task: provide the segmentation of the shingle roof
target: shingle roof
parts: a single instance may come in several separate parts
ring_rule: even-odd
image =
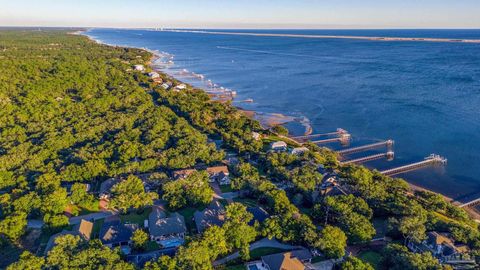
[[[80,223],[75,226],[74,231],[78,233],[80,235],[86,240],[90,240],[91,235],[93,228],[93,223],[89,221],[82,219]]]
[[[207,208],[202,211],[196,211],[194,214],[194,218],[198,232],[202,232],[208,227],[215,225],[220,226],[224,223],[225,219],[225,208],[221,205],[219,201],[215,200]]]
[[[263,262],[269,266],[267,267],[271,270],[303,270],[305,269],[305,265],[301,262],[301,259],[295,256],[294,251],[290,252],[276,254],[264,256],[261,257]]]
[[[119,221],[113,221],[104,223],[101,229],[100,234],[100,239],[103,244],[113,244],[121,242],[128,242],[133,234],[134,231],[138,229],[138,224],[123,224]]]
[[[167,218],[165,212],[157,207],[153,209],[149,216],[149,227],[150,235],[157,236],[161,236],[173,234],[186,233],[186,228],[185,221],[183,216],[177,213],[172,213]]]
[[[262,222],[269,217],[269,214],[263,208],[259,207],[247,207],[247,211],[251,213],[253,215],[253,219],[249,222],[249,225],[253,225],[255,221]]]

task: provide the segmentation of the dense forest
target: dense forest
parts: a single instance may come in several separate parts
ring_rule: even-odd
[[[450,269],[427,252],[413,253],[406,248],[409,242],[421,243],[429,230],[450,233],[456,243],[466,244],[477,261],[480,253],[480,233],[477,225],[465,211],[446,202],[440,195],[425,191],[413,192],[404,180],[391,178],[357,165],[342,166],[333,151],[310,144],[304,145],[310,150],[299,155],[268,151],[268,143],[282,138],[287,131],[273,132],[265,129],[227,102],[214,101],[203,91],[189,87],[183,91],[170,91],[154,83],[144,72],[133,69],[138,63],[147,67],[153,55],[143,50],[102,45],[66,31],[45,31],[0,31],[0,253],[11,264],[8,269],[134,269],[139,267],[125,261],[120,251],[103,246],[98,239],[87,242],[72,236],[61,237],[46,257],[29,247],[28,240],[32,233],[27,224],[28,219],[43,221],[42,233],[49,236],[70,226],[66,208],[74,216],[83,211],[98,212],[97,194],[84,191],[83,184],[87,183],[97,190],[101,184],[112,177],[126,179],[112,188],[111,207],[123,214],[152,205],[154,200],[164,199],[171,211],[208,205],[214,192],[208,184],[208,176],[204,171],[196,172],[185,178],[174,180],[170,177],[173,170],[218,164],[225,159],[227,152],[235,154],[240,162],[230,166],[232,173],[231,189],[241,191],[241,202],[252,202],[265,208],[270,215],[264,222],[251,225],[252,217],[243,203],[235,202],[226,205],[226,217],[223,226],[213,226],[202,233],[190,236],[173,257],[163,256],[145,265],[145,269],[213,269],[212,261],[239,250],[241,263],[250,259],[249,245],[256,239],[265,237],[321,251],[324,257],[337,259],[346,256],[345,247],[369,243],[379,232],[378,223],[382,223],[389,241],[381,251],[383,258],[375,267],[381,269]],[[318,167],[338,176],[339,185],[349,193],[328,197],[318,190],[325,180]],[[342,269],[373,269],[368,263],[351,256],[336,266]],[[138,174],[153,173],[158,188],[151,192],[145,192]],[[146,237],[140,232],[134,235],[136,246],[141,249]],[[161,73],[162,79],[178,84],[176,80]],[[251,132],[260,132],[264,139],[256,140]],[[215,146],[213,140],[222,140],[222,147]]]

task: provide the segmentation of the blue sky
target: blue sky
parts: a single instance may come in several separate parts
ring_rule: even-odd
[[[0,0],[0,26],[73,26],[96,27],[177,27],[200,28],[480,28],[480,0],[293,0],[289,1],[283,0],[128,0]]]

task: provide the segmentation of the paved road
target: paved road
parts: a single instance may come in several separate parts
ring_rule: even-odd
[[[282,249],[287,250],[292,250],[302,248],[301,246],[295,246],[287,244],[282,243],[274,239],[272,239],[264,238],[260,240],[251,244],[250,247],[250,251],[251,251],[258,248],[264,248],[266,247]],[[235,253],[228,255],[228,256],[218,260],[213,263],[214,266],[224,264],[229,261],[230,261],[240,257],[239,252],[235,252]]]

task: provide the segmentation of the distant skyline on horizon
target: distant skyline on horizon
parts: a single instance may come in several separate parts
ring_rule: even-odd
[[[105,0],[101,1],[87,0],[82,1],[64,0],[28,0],[20,1],[0,0],[0,26],[65,27],[154,28],[227,29],[432,29],[480,29],[480,0],[404,0],[400,2],[380,0],[338,0],[334,1],[322,0],[298,0],[294,2],[283,0],[245,0],[241,1],[229,0],[176,0]]]

